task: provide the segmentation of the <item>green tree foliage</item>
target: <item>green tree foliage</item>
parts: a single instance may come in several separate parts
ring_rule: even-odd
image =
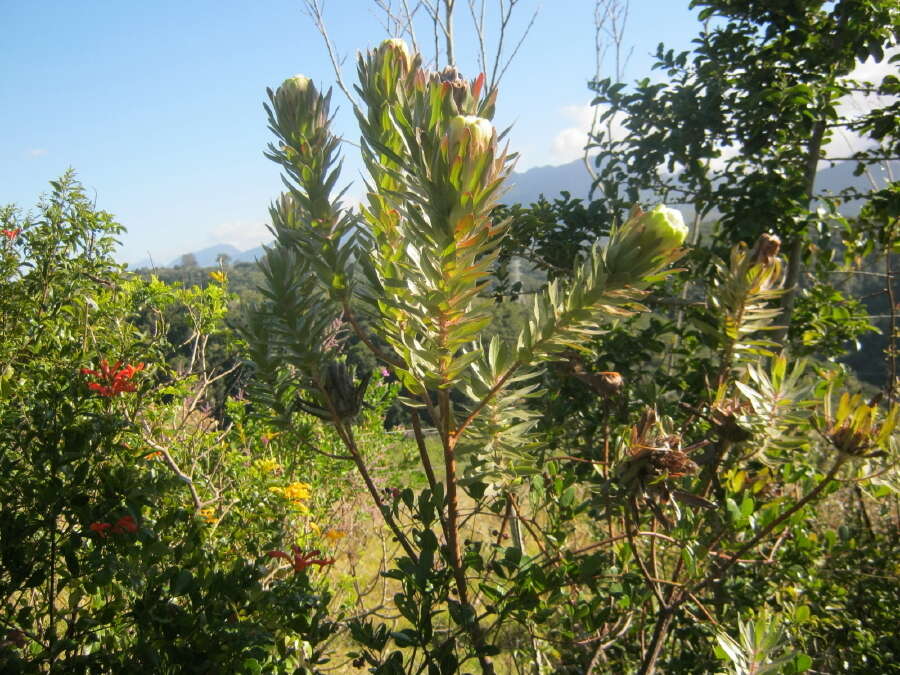
[[[804,265],[818,271],[828,268],[816,264],[814,241],[819,244],[819,263],[826,262],[836,236],[837,206],[841,200],[875,197],[854,192],[827,196],[816,189],[816,172],[820,162],[827,159],[828,142],[848,129],[863,134],[874,146],[853,154],[861,173],[865,165],[896,158],[896,76],[892,74],[873,84],[854,80],[853,70],[866,59],[882,60],[897,42],[900,19],[896,2],[746,2],[730,0],[695,0],[704,27],[690,52],[677,53],[660,43],[654,68],[665,73],[666,80],[642,79],[633,87],[606,79],[593,83],[597,104],[604,106],[601,119],[618,119],[626,130],[620,139],[600,130],[597,134],[597,187],[605,198],[621,209],[644,198],[647,190],[660,199],[692,205],[699,221],[714,214],[727,241],[753,241],[762,231],[774,232],[785,240],[788,253],[788,291],[784,297],[784,322],[790,324]],[[855,117],[840,102],[857,90],[885,95],[887,103]],[[826,295],[821,291],[807,299],[802,319],[829,321],[810,314],[814,299]],[[796,334],[812,338],[804,326]],[[827,311],[828,304],[815,305]]]
[[[358,59],[362,155],[369,174],[367,200],[358,213],[344,208],[339,190],[340,142],[331,129],[330,97],[300,75],[269,92],[270,158],[281,166],[287,191],[270,206],[275,240],[253,275],[240,265],[158,271],[167,277],[129,275],[110,258],[119,225],[89,202],[70,174],[57,181],[31,217],[6,207],[0,213],[0,665],[3,672],[324,672],[354,667],[381,674],[532,671],[536,673],[893,671],[898,645],[884,627],[896,624],[895,514],[900,406],[860,394],[840,368],[779,339],[777,320],[787,272],[776,234],[713,249],[683,246],[688,232],[677,212],[663,206],[615,215],[619,203],[584,205],[567,197],[529,209],[496,206],[512,161],[491,119],[498,92],[449,68],[434,73],[400,40],[388,40]],[[895,247],[896,205],[891,187],[873,198],[846,235],[848,257]],[[805,16],[819,4],[772,9],[716,3],[746,18],[725,31]],[[858,330],[855,317],[835,313],[808,323],[835,342]],[[503,266],[522,258],[534,260],[540,276],[533,288],[513,288]],[[231,291],[258,283],[252,306],[236,308]],[[351,538],[332,530],[341,513],[360,524]],[[890,141],[890,121],[871,117],[871,128]],[[240,337],[227,328],[228,311],[243,316]],[[400,419],[412,429],[385,429]]]
[[[813,373],[803,361],[790,362],[770,336],[785,286],[778,237],[764,234],[752,247],[736,245],[725,259],[698,250],[710,272],[686,304],[682,342],[668,350],[669,379],[650,371],[641,379],[634,349],[602,358],[630,361],[634,380],[612,370],[597,371],[587,357],[605,338],[627,340],[635,321],[666,321],[641,302],[675,301],[662,288],[688,231],[675,211],[663,207],[631,213],[602,245],[570,241],[573,264],[567,270],[545,268],[551,280],[528,299],[520,331],[485,336],[490,317],[481,299],[510,231],[494,205],[510,162],[490,121],[497,91],[483,91],[483,79],[464,80],[451,68],[429,72],[400,40],[389,40],[358,59],[363,157],[369,172],[369,198],[358,216],[343,209],[338,198],[338,143],[330,128],[329,100],[304,76],[292,78],[270,93],[270,127],[277,138],[267,154],[282,166],[288,191],[271,206],[277,241],[262,262],[264,299],[245,328],[260,399],[287,432],[301,410],[330,423],[400,550],[385,576],[395,584],[394,606],[403,620],[392,625],[373,612],[350,622],[354,663],[377,673],[458,672],[470,661],[487,674],[512,661],[532,661],[539,672],[584,672],[604,660],[615,673],[717,669],[716,645],[728,645],[735,664],[773,665],[801,673],[813,659],[784,643],[801,640],[798,634],[752,629],[770,609],[783,617],[796,610],[797,598],[777,596],[760,566],[788,567],[810,539],[802,520],[847,477],[873,487],[895,459],[898,410],[842,393],[837,370]],[[380,492],[356,424],[371,375],[347,359],[347,334],[353,334],[402,385],[399,400],[412,422],[424,488]],[[540,422],[532,401],[554,395],[540,377],[547,368],[589,390],[591,402],[581,407],[561,399],[559,423]],[[578,204],[557,203],[573,239],[603,230]],[[539,235],[539,225],[520,228],[515,246],[528,248]],[[547,261],[558,249],[533,249]]]
[[[23,217],[11,207],[2,211],[4,240],[0,247],[0,624],[0,669],[4,672],[234,672],[268,663],[278,672],[311,672],[322,656],[319,643],[335,630],[325,613],[329,595],[313,588],[309,573],[283,575],[267,568],[266,550],[289,548],[293,511],[288,500],[267,488],[278,484],[270,472],[250,469],[242,445],[254,445],[261,453],[260,430],[242,411],[244,404],[232,403],[233,433],[224,433],[204,411],[204,391],[225,372],[206,361],[205,342],[221,330],[227,295],[221,285],[185,290],[127,276],[111,257],[120,227],[108,213],[96,210],[70,173],[56,182],[33,216]],[[165,315],[176,307],[190,317],[191,358],[176,370],[166,365],[177,346],[169,341]]]

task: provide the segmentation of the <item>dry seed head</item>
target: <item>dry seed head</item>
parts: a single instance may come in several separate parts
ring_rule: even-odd
[[[603,395],[607,397],[616,394],[621,391],[624,385],[624,381],[620,373],[612,371],[595,373],[596,390]]]
[[[660,474],[667,474],[672,477],[679,477],[697,472],[697,465],[683,451],[675,449],[676,450],[654,450],[650,457],[651,463],[656,472]]]
[[[828,437],[832,444],[838,451],[847,455],[858,456],[862,455],[870,448],[870,443],[869,434],[862,430],[854,429],[851,424],[845,424],[829,432]]]
[[[742,424],[740,418],[743,413],[749,410],[749,404],[728,399],[714,406],[710,416],[715,431],[721,440],[738,443],[748,440],[752,437],[752,432]]]
[[[780,238],[776,235],[763,233],[757,241],[751,253],[751,259],[753,263],[767,266],[771,265],[779,253],[781,242]]]

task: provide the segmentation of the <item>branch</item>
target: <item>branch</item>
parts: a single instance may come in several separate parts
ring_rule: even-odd
[[[633,538],[633,530],[631,526],[629,517],[626,508],[625,519],[625,523],[626,535],[634,557],[637,562],[642,575],[653,593],[656,597],[661,610],[667,610],[667,605],[658,586],[653,577],[648,570],[639,553]],[[636,505],[632,499],[632,508],[637,511]]]
[[[333,44],[327,31],[323,16],[323,6],[324,0],[304,0],[307,14],[311,17],[315,26],[322,38],[329,56],[338,86],[355,109],[359,109],[358,103],[343,80],[341,67],[343,62],[338,60]]]
[[[165,462],[170,469],[176,476],[180,480],[186,484],[190,490],[197,513],[206,505],[215,501],[204,502],[200,497],[195,485],[193,479],[182,471],[171,455],[168,449],[156,442],[151,438],[146,435],[143,438],[144,442],[156,451],[160,452]],[[145,422],[144,429],[148,435],[151,431],[149,426]]]
[[[492,79],[491,88],[496,88],[499,84],[508,68],[516,56],[534,24],[539,12],[539,8],[536,9],[522,35],[507,59],[496,79]],[[510,6],[510,14],[515,3],[514,0]]]
[[[414,434],[420,457],[431,490],[433,495],[435,494],[437,482],[427,449],[418,413],[415,409],[411,409],[411,418]],[[447,525],[442,508],[438,508],[437,512],[446,540],[447,536]]]
[[[780,525],[818,496],[822,491],[834,478],[847,459],[844,455],[840,455],[832,467],[817,486],[793,506],[770,523],[748,542],[728,558],[724,565],[715,571],[722,577],[735,563],[740,562],[741,556],[754,547]],[[708,575],[705,579],[690,589],[690,593],[695,593],[704,588],[714,581],[713,575]]]
[[[389,364],[398,367],[405,368],[406,364],[401,360],[386,353],[382,350],[373,342],[358,322],[348,303],[345,301],[342,306],[344,317],[347,319],[357,336],[376,357]]]

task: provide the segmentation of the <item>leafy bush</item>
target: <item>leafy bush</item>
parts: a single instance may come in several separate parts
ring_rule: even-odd
[[[431,73],[398,39],[360,56],[358,90],[367,108],[357,111],[371,190],[359,216],[345,209],[333,191],[339,178],[338,140],[330,130],[330,97],[300,75],[270,93],[270,126],[277,138],[267,154],[282,166],[289,189],[270,209],[277,240],[262,262],[264,299],[245,328],[258,385],[255,395],[288,430],[298,409],[330,423],[401,550],[384,576],[394,582],[394,607],[400,619],[387,624],[373,611],[350,621],[354,663],[376,673],[455,672],[475,660],[484,674],[524,658],[542,672],[582,672],[606,665],[613,671],[711,672],[728,656],[735,667],[803,672],[813,659],[784,643],[803,640],[794,631],[764,631],[768,611],[783,617],[809,613],[766,582],[792,570],[799,549],[806,565],[818,565],[826,554],[810,546],[812,507],[848,479],[872,486],[890,471],[896,454],[897,409],[838,392],[842,375],[834,368],[788,359],[770,338],[784,281],[779,238],[765,233],[751,248],[739,243],[724,259],[698,251],[699,283],[673,320],[642,305],[666,306],[666,295],[647,296],[667,278],[687,230],[671,209],[635,210],[604,245],[573,249],[573,264],[533,295],[518,334],[485,331],[491,320],[481,300],[508,229],[493,207],[510,162],[490,121],[497,91],[483,91],[483,80],[464,81],[453,68]],[[374,484],[369,458],[355,428],[370,375],[348,361],[347,334],[353,334],[402,384],[400,400],[412,422],[425,488],[398,490],[387,501]],[[546,371],[581,388],[581,401],[573,403],[564,387],[547,390]],[[541,415],[534,401],[549,396],[559,404],[555,418]],[[628,331],[649,327],[659,344],[640,344]],[[640,352],[668,352],[648,369]],[[527,247],[535,235],[524,226],[518,234]]]
[[[329,594],[314,588],[307,573],[274,577],[264,553],[289,538],[290,502],[268,491],[263,481],[248,481],[248,459],[234,435],[221,431],[201,409],[205,386],[224,374],[205,362],[205,342],[220,330],[227,294],[221,285],[189,291],[128,277],[111,259],[115,235],[121,230],[109,214],[95,210],[69,173],[38,206],[38,216],[23,218],[10,208],[3,212],[3,227],[14,233],[0,253],[0,526],[0,619],[6,638],[0,645],[0,663],[4,672],[77,672],[122,671],[236,672],[257,663],[288,670],[320,660],[320,643],[335,630],[325,612]],[[192,359],[188,369],[176,373],[164,365],[174,350],[160,317],[176,304],[192,317]],[[137,319],[150,316],[150,330],[138,330]]]
[[[769,234],[723,251],[683,248],[687,229],[671,208],[635,209],[615,228],[600,207],[564,200],[528,212],[495,204],[512,162],[490,120],[498,93],[449,69],[433,73],[397,39],[359,57],[360,124],[371,192],[359,214],[344,208],[339,194],[339,140],[331,131],[330,97],[300,75],[270,93],[271,158],[281,165],[288,189],[270,208],[276,240],[261,262],[259,295],[237,337],[224,326],[229,302],[227,269],[217,270],[202,287],[127,275],[110,257],[119,225],[89,202],[70,174],[56,182],[34,217],[3,209],[0,259],[0,667],[11,672],[320,672],[353,667],[376,673],[509,672],[527,662],[534,672],[780,672],[889,670],[898,645],[882,630],[897,618],[893,587],[868,583],[891,578],[890,500],[896,484],[898,406],[854,393],[840,367],[787,353],[773,336],[785,285],[779,238]],[[526,254],[540,260],[546,278],[517,304],[491,302],[511,292],[503,264]],[[810,340],[810,359],[860,328],[852,313],[833,313]],[[554,246],[541,239],[546,226],[565,236]]]

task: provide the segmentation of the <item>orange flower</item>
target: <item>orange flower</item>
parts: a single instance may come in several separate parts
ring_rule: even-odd
[[[112,528],[112,532],[115,534],[122,534],[126,532],[133,534],[137,532],[140,529],[132,515],[127,515],[120,518]]]
[[[87,387],[105,397],[113,397],[123,392],[132,392],[136,390],[136,385],[130,381],[136,373],[144,369],[144,363],[139,363],[135,365],[126,365],[122,367],[122,361],[117,361],[111,368],[106,360],[102,360],[99,371],[85,368],[81,370],[81,374],[91,376],[99,380],[88,383]]]
[[[13,229],[6,229],[0,230],[0,234],[1,233],[10,241],[16,238],[21,231],[21,228],[15,228]]]
[[[90,530],[95,533],[102,538],[106,538],[108,535],[108,530],[113,526],[109,523],[105,522],[93,522],[89,527]]]
[[[335,542],[345,537],[347,533],[341,530],[337,529],[330,529],[326,531],[324,536],[332,542]]]
[[[302,572],[312,565],[324,566],[333,564],[336,560],[332,559],[316,558],[321,555],[321,550],[313,550],[305,554],[298,546],[292,546],[293,557],[282,551],[276,550],[267,552],[267,556],[271,558],[281,558],[286,560],[291,563],[295,572]]]

